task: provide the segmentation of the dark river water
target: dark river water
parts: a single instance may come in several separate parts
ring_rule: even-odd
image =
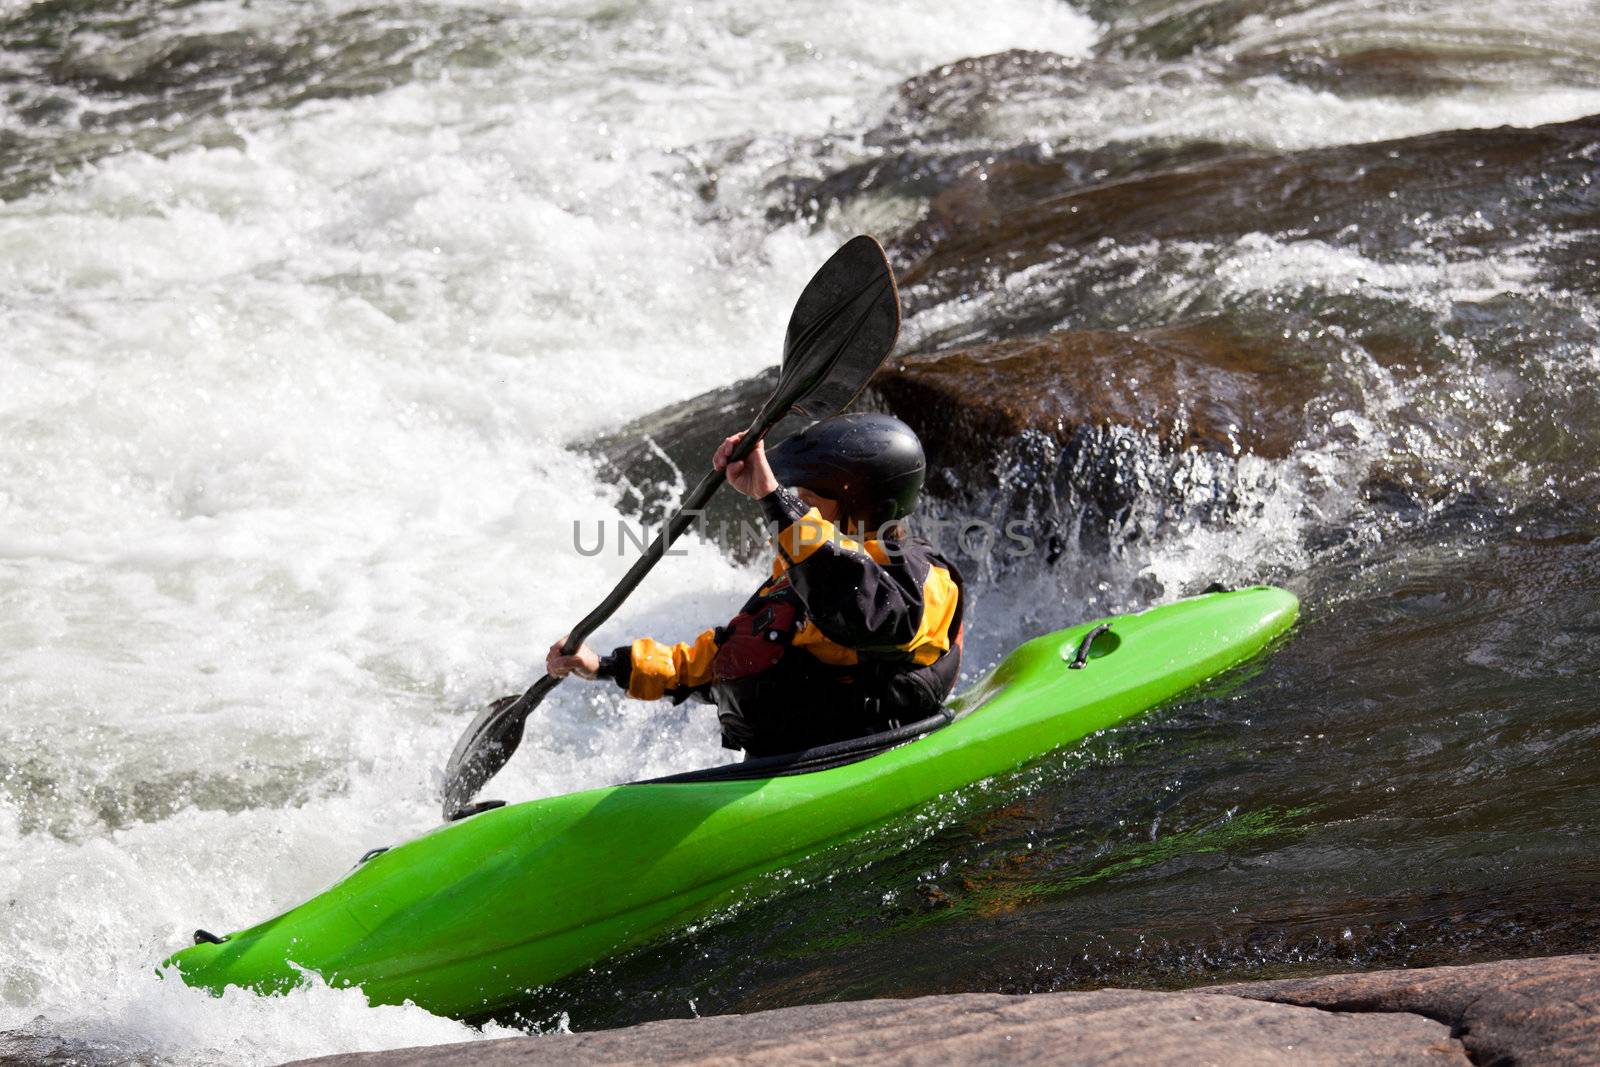
[[[626,565],[570,553],[571,519],[622,517],[632,505],[585,443],[770,364],[796,287],[843,236],[879,234],[901,274],[906,358],[1001,342],[1031,355],[956,384],[947,408],[903,392],[938,464],[930,511],[1035,521],[1048,551],[1017,562],[964,558],[973,594],[970,675],[1042,630],[1224,584],[1275,582],[1302,598],[1301,623],[1269,656],[1169,706],[935,806],[938,827],[871,861],[845,859],[682,937],[536,992],[509,1026],[579,1028],[871,996],[1189,984],[1594,950],[1600,931],[1600,117],[1600,9],[1590,0],[1515,5],[1354,0],[953,4],[605,3],[151,3],[146,0],[11,0],[0,17],[0,1063],[238,1063],[474,1037],[465,1025],[315,986],[277,1000],[208,998],[152,976],[152,965],[198,927],[237,928],[319,891],[362,853],[432,826],[439,765],[478,702],[531,680],[537,655]],[[711,722],[570,685],[542,711],[496,790],[517,799],[664,773],[720,759]],[[661,570],[605,634],[684,638],[726,615],[755,574],[705,541]],[[1009,404],[1003,431],[971,414],[991,392]]]

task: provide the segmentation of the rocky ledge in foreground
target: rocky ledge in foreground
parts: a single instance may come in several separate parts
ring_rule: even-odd
[[[328,1057],[300,1062],[330,1067],[417,1067],[566,1065],[820,1063],[878,1064],[1056,1063],[1287,1065],[1291,1064],[1572,1065],[1600,1063],[1600,953],[1450,967],[1335,975],[1166,992],[1110,990],[1023,995],[968,994],[804,1006],[742,1015],[656,1022],[610,1031],[511,1039]]]

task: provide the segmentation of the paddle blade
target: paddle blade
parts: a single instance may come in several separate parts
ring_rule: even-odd
[[[444,818],[449,822],[454,814],[472,800],[485,783],[504,767],[520,744],[528,715],[554,685],[554,680],[546,677],[524,694],[500,698],[482,709],[458,741],[446,765],[442,804]]]
[[[774,400],[813,419],[821,419],[841,411],[853,401],[894,347],[901,319],[898,291],[889,262],[879,242],[863,234],[844,244],[814,275],[797,302],[787,329],[778,394]]]

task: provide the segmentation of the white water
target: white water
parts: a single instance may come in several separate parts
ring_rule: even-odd
[[[609,490],[564,444],[773,363],[794,294],[837,242],[736,217],[708,222],[682,156],[710,139],[819,133],[863,110],[903,77],[970,52],[1033,43],[1080,53],[1092,38],[1087,20],[1046,0],[1015,0],[991,11],[975,33],[961,4],[840,5],[820,19],[779,3],[702,5],[691,20],[665,5],[573,5],[538,12],[571,51],[563,64],[538,57],[370,97],[232,116],[244,146],[110,159],[58,188],[0,207],[0,651],[0,1029],[54,1036],[109,1057],[236,1063],[467,1038],[474,1032],[414,1008],[369,1009],[360,994],[313,987],[273,1001],[235,994],[219,1001],[155,977],[154,964],[199,926],[228,929],[266,916],[336,879],[363,851],[433,826],[439,766],[476,704],[531,681],[546,645],[589,608],[629,561],[574,553],[571,523],[614,517]],[[571,684],[545,705],[494,794],[520,798],[719,760],[712,717],[623,702],[611,691]],[[725,616],[753,579],[701,544],[662,566],[601,641],[647,632],[680,639]],[[193,12],[210,30],[287,15],[283,5],[212,3]]]
[[[736,202],[707,205],[693,189],[706,145],[754,139],[737,184],[753,187],[784,160],[785,137],[859,130],[901,78],[959,57],[1018,46],[1085,55],[1095,35],[1088,20],[1053,0],[1009,0],[974,10],[957,2],[811,5],[759,0],[678,8],[645,2],[475,6],[533,19],[550,49],[367,97],[232,114],[236,146],[110,158],[0,210],[0,1029],[59,1038],[94,1056],[233,1064],[468,1038],[475,1032],[413,1008],[369,1009],[359,994],[311,986],[284,998],[208,997],[154,976],[153,965],[199,926],[225,930],[266,916],[334,880],[364,851],[434,825],[438,768],[474,707],[535,677],[542,653],[629,562],[572,551],[572,521],[614,518],[608,487],[564,445],[773,362],[793,295],[843,234],[770,228]],[[611,691],[571,684],[545,704],[493,794],[520,798],[676,769],[720,758],[710,715],[622,702]],[[680,639],[723,617],[753,580],[704,544],[660,568],[597,644],[643,632]],[[1482,106],[1458,100],[1423,119],[1378,100],[1360,112],[1362,138],[1462,123],[1463,106],[1488,124],[1526,101],[1502,96]],[[217,0],[175,15],[212,32],[288,19],[305,5]],[[1272,94],[1221,103],[1269,124]],[[1185,555],[1151,565],[1164,575],[1208,566]],[[1285,89],[1279,119],[1315,104]],[[1101,133],[1138,116],[1100,114]]]

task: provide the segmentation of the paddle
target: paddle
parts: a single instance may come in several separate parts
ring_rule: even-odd
[[[848,241],[820,268],[799,297],[787,328],[778,386],[754,418],[728,462],[741,461],[779,420],[792,411],[817,419],[842,411],[858,394],[892,349],[901,319],[898,294],[891,269],[879,243],[865,234]],[[479,789],[507,763],[520,744],[527,717],[561,681],[547,674],[520,696],[503,698],[480,711],[458,742],[446,766],[442,810],[447,821],[460,816]],[[695,488],[611,593],[571,631],[562,649],[568,656],[615,612],[695,518],[726,479],[723,471],[712,471]]]

